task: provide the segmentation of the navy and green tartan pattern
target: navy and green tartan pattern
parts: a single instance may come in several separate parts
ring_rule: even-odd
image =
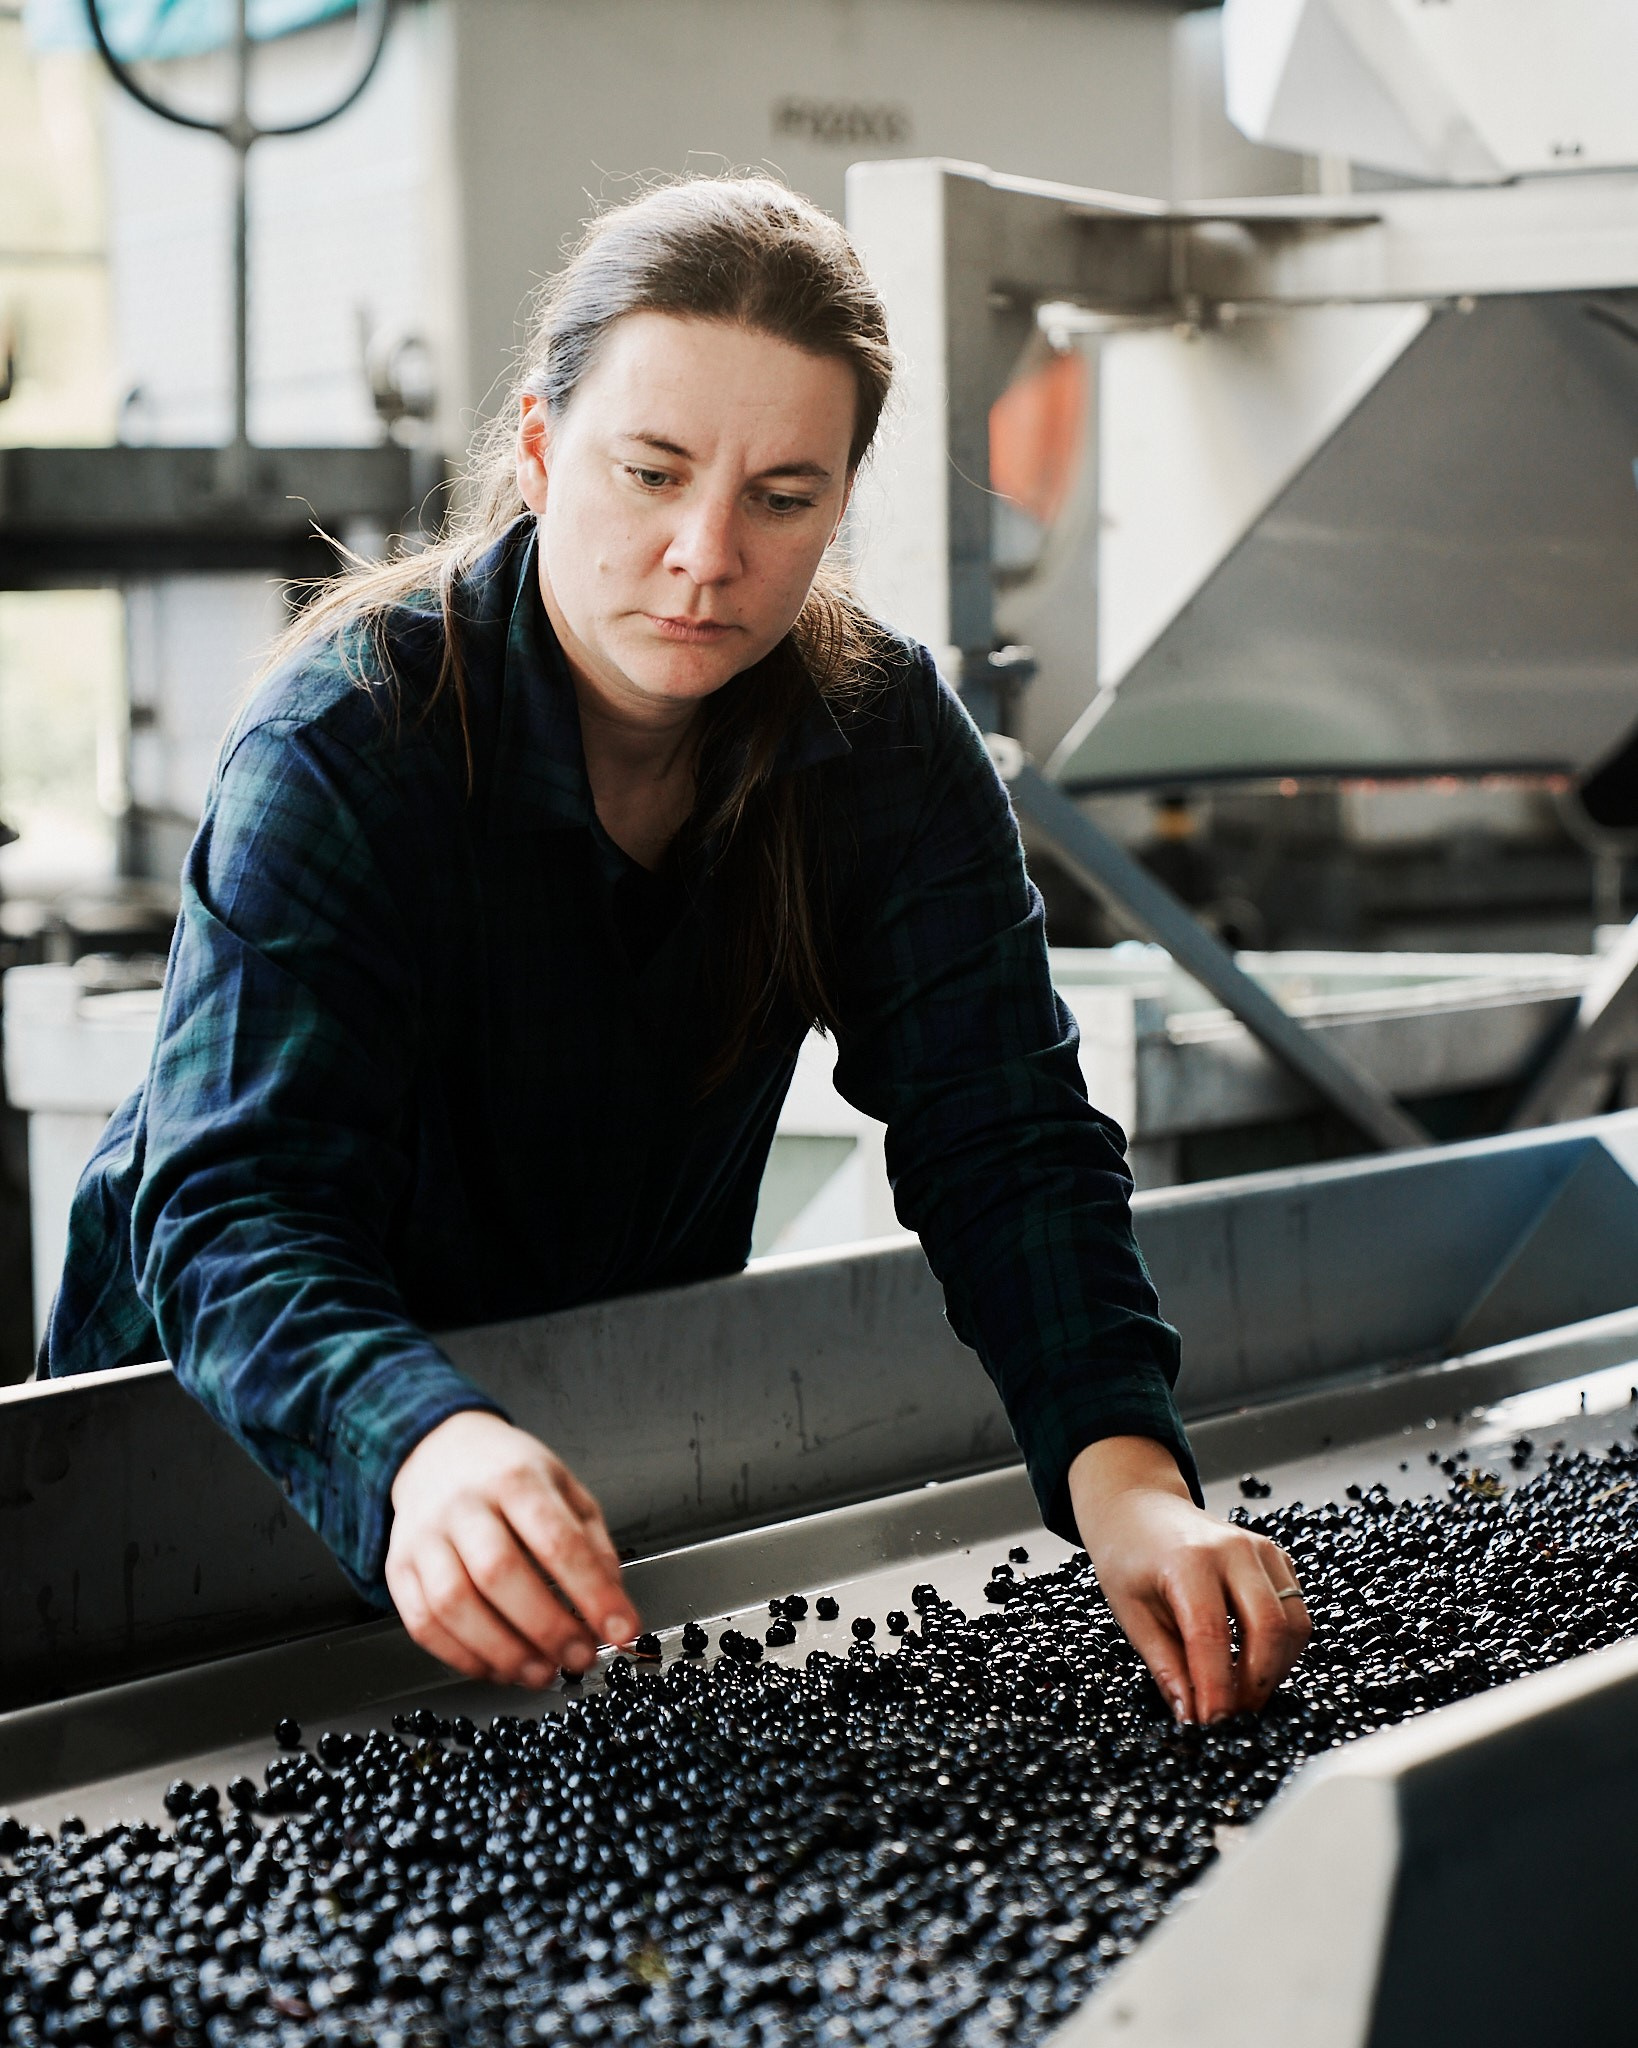
[[[406,605],[373,645],[311,644],[267,682],[230,734],[182,880],[182,901],[149,1076],[112,1121],[79,1187],[44,1359],[58,1376],[167,1356],[184,1384],[281,1484],[361,1589],[380,1600],[392,1481],[407,1451],[454,1411],[492,1406],[427,1334],[735,1272],[747,1259],[760,1179],[806,1023],[783,1015],[722,1086],[703,1096],[696,1082],[716,1041],[709,958],[720,907],[708,858],[695,858],[655,920],[655,883],[603,833],[589,795],[573,689],[540,603],[531,525],[523,521],[484,558],[462,593],[473,779],[447,697],[430,702],[442,644],[437,614]],[[975,728],[924,652],[904,645],[870,700],[838,719],[816,695],[780,772],[810,776],[832,887],[839,1090],[884,1124],[896,1206],[943,1284],[950,1321],[996,1382],[1049,1525],[1074,1538],[1065,1473],[1084,1445],[1114,1433],[1158,1438],[1195,1474],[1171,1392],[1179,1356],[1133,1239],[1121,1133],[1086,1102],[1074,1024],[1050,985],[1042,915],[1006,796]]]

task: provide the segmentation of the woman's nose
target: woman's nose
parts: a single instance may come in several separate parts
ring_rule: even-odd
[[[685,507],[665,556],[666,566],[685,572],[696,584],[711,585],[731,580],[741,568],[736,506],[731,503],[702,497]]]

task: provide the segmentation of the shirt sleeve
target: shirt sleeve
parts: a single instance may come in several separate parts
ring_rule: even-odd
[[[931,726],[897,760],[915,759],[919,781],[913,816],[868,924],[846,950],[841,976],[836,1087],[858,1109],[886,1123],[887,1164],[900,1220],[920,1236],[958,1337],[974,1349],[1000,1392],[1047,1526],[1078,1543],[1067,1483],[1068,1467],[1087,1444],[1114,1435],[1143,1435],[1169,1447],[1198,1501],[1199,1477],[1172,1394],[1180,1361],[1177,1334],[1164,1321],[1132,1229],[1123,1133],[1089,1104],[1079,1064],[1077,1027],[1051,986],[1041,900],[1027,876],[1012,808],[972,720],[928,666],[917,681]]]
[[[252,727],[229,752],[183,872],[182,905],[143,1108],[144,1158],[130,1225],[137,1286],[181,1382],[276,1479],[364,1594],[381,1602],[392,1483],[403,1457],[434,1426],[462,1408],[496,1408],[409,1318],[388,1266],[388,1223],[406,1197],[412,1166],[404,1138],[422,1006],[410,862],[382,858],[395,801],[387,777],[313,726],[277,721]]]

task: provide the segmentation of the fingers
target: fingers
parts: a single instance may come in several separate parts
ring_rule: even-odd
[[[468,1510],[454,1521],[451,1532],[453,1548],[476,1593],[495,1615],[552,1667],[584,1672],[595,1660],[596,1646],[578,1617],[556,1597],[507,1521],[485,1504]]]
[[[468,1677],[481,1678],[489,1675],[479,1659],[434,1620],[412,1569],[396,1574],[389,1568],[388,1586],[401,1621],[413,1640],[448,1666]]]
[[[410,1627],[406,1619],[406,1627],[417,1642],[446,1665],[470,1678],[493,1681],[496,1675],[476,1654],[467,1648],[431,1617],[430,1610],[426,1610],[423,1602],[423,1612],[416,1626]]]
[[[1185,1649],[1165,1605],[1139,1601],[1117,1616],[1131,1643],[1145,1663],[1155,1683],[1181,1724],[1198,1719]]]
[[[1313,1623],[1290,1557],[1276,1546],[1269,1544],[1265,1547],[1264,1562],[1281,1611],[1281,1620],[1285,1635],[1284,1660],[1272,1684],[1277,1686],[1306,1649],[1313,1636]]]
[[[1267,1552],[1235,1552],[1225,1559],[1227,1592],[1239,1625],[1240,1641],[1236,1665],[1238,1710],[1253,1711],[1261,1709],[1295,1662],[1308,1638],[1307,1616],[1300,1600],[1283,1601],[1278,1597],[1280,1586],[1297,1584],[1288,1559],[1270,1545]]]
[[[452,1548],[446,1544],[420,1554],[413,1564],[388,1571],[389,1589],[404,1625],[416,1642],[465,1676],[544,1687],[556,1673],[534,1649],[487,1607]]]
[[[1300,1634],[1305,1645],[1312,1635],[1312,1621],[1291,1559],[1282,1549],[1270,1543],[1264,1546],[1264,1562],[1277,1596],[1287,1591],[1297,1592],[1298,1598],[1284,1602],[1289,1625]]]
[[[430,1430],[402,1461],[392,1486],[393,1523],[386,1569],[388,1587],[412,1636],[461,1671],[541,1687],[562,1667],[580,1673],[593,1665],[599,1640],[630,1641],[639,1623],[621,1587],[618,1557],[595,1499],[545,1446],[495,1415],[462,1410]]]
[[[1074,1505],[1100,1585],[1113,1611],[1179,1717],[1210,1722],[1263,1706],[1309,1642],[1311,1627],[1290,1560],[1276,1545],[1254,1530],[1216,1521],[1169,1484],[1124,1471],[1102,1477],[1084,1462],[1101,1446],[1092,1446],[1075,1463],[1082,1480]]]
[[[597,1513],[601,1544],[563,1496],[541,1486],[518,1485],[505,1491],[500,1502],[515,1533],[539,1565],[566,1594],[585,1621],[594,1641],[625,1643],[637,1632],[638,1620],[620,1583],[619,1564]]]
[[[1280,1590],[1298,1584],[1289,1559],[1276,1546],[1259,1541],[1180,1562],[1164,1586],[1185,1654],[1197,1717],[1206,1724],[1239,1711],[1259,1711],[1291,1669],[1312,1635],[1311,1621],[1302,1600],[1280,1600]],[[1236,1646],[1231,1620],[1238,1624],[1239,1642]]]
[[[1213,1559],[1187,1554],[1172,1567],[1162,1582],[1185,1651],[1197,1719],[1208,1724],[1236,1711],[1239,1696],[1233,1639],[1222,1576]]]

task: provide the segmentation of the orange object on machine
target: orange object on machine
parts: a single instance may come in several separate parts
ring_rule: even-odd
[[[991,408],[989,424],[991,487],[1044,526],[1051,526],[1063,508],[1072,488],[1084,438],[1088,404],[1088,363],[1078,350],[1057,350],[1007,387]]]

